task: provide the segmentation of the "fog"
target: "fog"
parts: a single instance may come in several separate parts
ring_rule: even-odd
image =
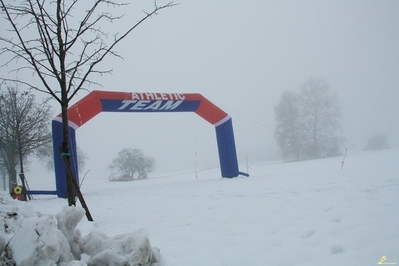
[[[177,6],[163,10],[132,32],[115,50],[124,58],[107,58],[103,66],[113,68],[113,75],[98,76],[94,79],[103,87],[93,86],[89,90],[102,90],[132,92],[200,93],[232,116],[238,157],[241,162],[248,158],[249,162],[279,159],[278,149],[273,136],[275,126],[274,108],[279,102],[282,92],[288,90],[297,91],[304,82],[312,77],[325,79],[339,98],[342,111],[342,135],[346,138],[341,150],[348,148],[348,152],[360,150],[366,146],[368,138],[377,133],[387,134],[391,146],[399,147],[399,2],[394,0],[374,1],[264,1],[206,1],[183,1]],[[77,143],[89,157],[86,166],[91,177],[109,177],[107,166],[123,147],[141,148],[147,155],[155,158],[157,165],[156,176],[172,172],[184,172],[204,169],[219,166],[214,127],[192,113],[143,114],[139,113],[102,113],[77,130]],[[152,7],[146,3],[140,1],[128,7],[122,24],[114,24],[121,29],[139,20],[141,10]],[[86,95],[87,91],[81,91],[73,103]]]

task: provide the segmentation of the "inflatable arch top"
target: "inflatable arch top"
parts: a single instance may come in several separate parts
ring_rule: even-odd
[[[200,94],[194,93],[147,93],[125,92],[97,91],[93,91],[68,109],[72,169],[78,182],[78,173],[76,149],[76,139],[75,130],[80,127],[92,118],[101,112],[194,112],[211,124],[215,126],[218,150],[222,177],[231,178],[240,175],[249,176],[245,173],[239,172],[231,117]],[[58,197],[67,197],[66,188],[66,171],[61,157],[58,148],[62,146],[62,118],[60,113],[52,122],[53,143],[57,193]]]

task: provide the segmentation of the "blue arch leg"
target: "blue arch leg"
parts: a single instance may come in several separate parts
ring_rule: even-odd
[[[220,162],[221,172],[222,177],[230,178],[235,177],[239,175],[238,163],[233,130],[232,121],[231,118],[222,124],[215,127],[216,131],[217,142]]]

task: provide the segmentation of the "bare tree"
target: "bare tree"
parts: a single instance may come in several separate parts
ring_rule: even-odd
[[[110,180],[115,181],[141,179],[147,178],[147,173],[152,171],[154,167],[155,161],[152,157],[146,157],[142,150],[136,149],[124,148],[118,153],[118,157],[113,160],[109,167],[112,171],[112,176],[111,174]]]
[[[51,107],[46,101],[39,104],[35,102],[35,96],[25,92],[21,93],[15,88],[8,88],[5,92],[1,92],[0,97],[0,152],[1,161],[9,176],[9,186],[10,192],[17,183],[17,172],[16,168],[19,162],[19,170],[23,187],[24,185],[24,159],[31,154],[38,148],[51,142],[51,134],[49,128],[49,121],[51,121]]]
[[[321,79],[311,78],[301,86],[301,101],[303,121],[306,138],[306,153],[308,158],[310,159],[333,156],[337,155],[339,152],[339,145],[341,140],[338,136],[338,131],[340,128],[340,124],[341,112],[339,102],[337,95],[330,92],[329,84],[325,80]]]
[[[365,148],[365,150],[374,150],[385,149],[389,149],[390,147],[387,135],[379,133],[377,133],[368,139],[367,144],[367,145]]]
[[[325,80],[312,78],[304,83],[299,93],[285,92],[282,96],[280,103],[275,108],[276,131],[275,136],[277,143],[284,158],[292,158],[297,160],[310,159],[333,156],[339,154],[339,146],[341,139],[338,135],[338,131],[340,128],[340,108],[338,99],[335,94],[330,93],[329,85]]]
[[[33,0],[8,1],[0,0],[0,11],[5,21],[2,27],[7,23],[10,27],[9,32],[14,33],[12,37],[1,36],[0,41],[4,44],[0,50],[0,55],[9,55],[10,59],[3,61],[3,67],[15,63],[20,66],[13,69],[18,73],[25,73],[34,74],[34,81],[22,80],[17,82],[28,87],[48,94],[59,102],[61,106],[63,129],[63,135],[62,154],[67,156],[70,150],[69,143],[68,116],[67,111],[69,103],[79,91],[92,84],[99,84],[90,77],[94,74],[101,75],[111,73],[113,69],[103,69],[99,68],[100,63],[108,56],[122,57],[115,50],[116,45],[120,42],[143,22],[163,9],[174,6],[173,1],[159,7],[155,0],[153,10],[143,13],[143,17],[120,34],[118,28],[114,28],[115,33],[104,31],[105,24],[119,20],[124,16],[116,16],[108,11],[112,8],[124,7],[127,5],[110,0],[97,0],[90,2],[83,0],[70,1],[66,0],[43,1]],[[69,157],[66,157],[68,205],[75,205],[75,198],[72,188],[72,178],[70,174],[71,162]],[[6,77],[0,77],[4,81],[12,80]]]

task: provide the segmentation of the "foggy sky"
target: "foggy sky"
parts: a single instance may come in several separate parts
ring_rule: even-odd
[[[274,107],[278,104],[283,90],[298,91],[301,85],[312,77],[325,79],[339,98],[342,111],[342,134],[346,140],[342,147],[354,152],[365,148],[367,139],[376,133],[382,133],[388,135],[391,146],[399,147],[399,1],[388,0],[380,1],[265,1],[182,1],[178,6],[160,11],[158,15],[143,23],[116,48],[124,59],[109,58],[103,63],[113,68],[113,75],[95,78],[103,86],[88,89],[133,92],[200,93],[232,116],[238,155],[240,161],[248,157],[250,163],[279,158],[278,151],[273,135],[275,126]],[[197,169],[219,166],[214,127],[192,113],[141,114],[129,113],[102,113],[77,130],[77,143],[89,156],[86,169],[91,169],[90,176],[108,178],[107,166],[123,147],[141,148],[147,155],[156,158],[158,172],[176,172]],[[140,1],[128,8],[122,24],[114,25],[121,28],[139,20],[142,9],[150,10],[152,1]],[[75,102],[88,93],[80,92]]]

